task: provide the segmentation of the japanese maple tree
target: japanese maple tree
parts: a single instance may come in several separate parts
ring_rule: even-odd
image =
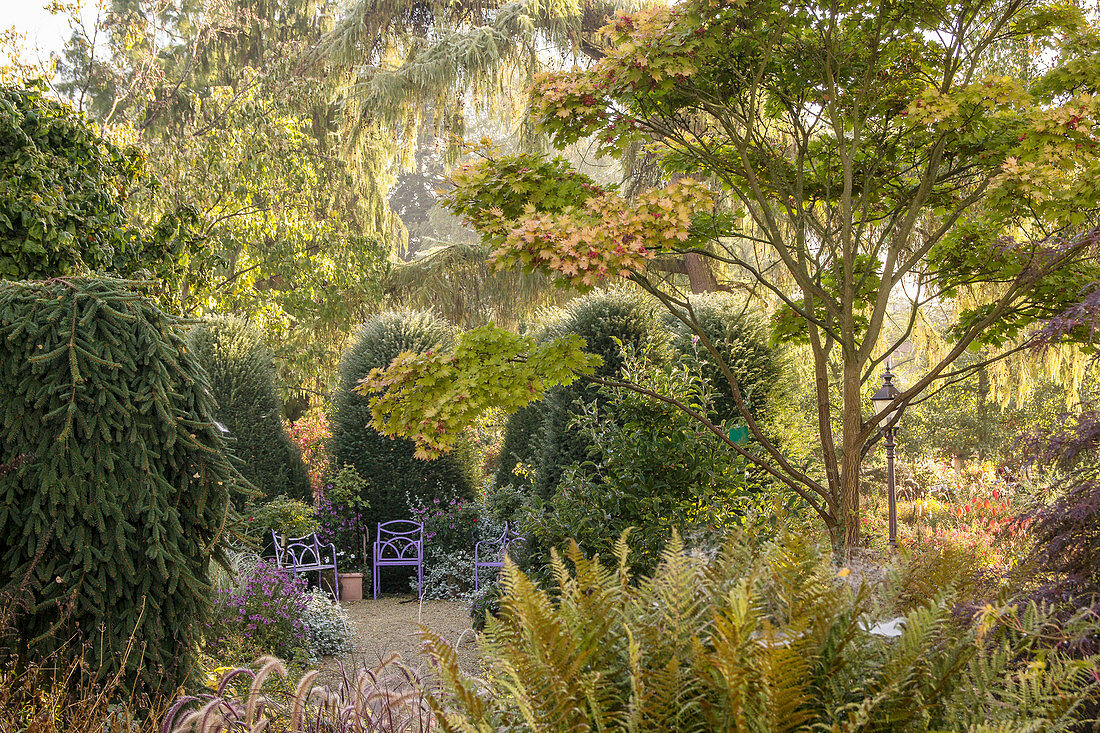
[[[726,279],[717,287],[742,289],[772,305],[774,339],[805,345],[812,356],[823,469],[814,472],[789,461],[747,410],[732,369],[723,369],[754,443],[744,446],[727,441],[723,428],[698,417],[716,436],[806,499],[841,546],[859,543],[860,463],[883,429],[881,415],[869,415],[863,384],[907,341],[927,304],[956,304],[956,321],[943,332],[948,344],[942,356],[896,399],[901,407],[1025,344],[1032,323],[1064,311],[1097,276],[1095,229],[1100,173],[1095,127],[1100,118],[1100,34],[1073,3],[1010,2],[729,2],[694,0],[621,17],[605,29],[605,55],[587,68],[541,76],[533,91],[539,124],[557,146],[591,138],[601,154],[621,155],[644,144],[662,163],[666,184],[630,200],[569,170],[562,161],[527,155],[485,161],[457,170],[450,204],[494,246],[498,265],[546,271],[568,285],[586,288],[613,277],[626,277],[656,297],[700,336],[701,346],[722,359],[694,322],[690,301],[652,260],[690,252],[712,260]],[[955,366],[959,354],[984,346],[992,356]],[[440,409],[414,397],[412,411]],[[408,360],[394,369],[415,369]]]

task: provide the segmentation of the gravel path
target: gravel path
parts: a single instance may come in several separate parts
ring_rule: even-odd
[[[457,601],[425,601],[419,604],[411,594],[406,596],[386,596],[377,600],[366,600],[342,603],[355,629],[355,652],[341,659],[326,657],[321,666],[322,677],[337,673],[337,663],[374,666],[395,651],[409,667],[428,672],[429,658],[420,653],[420,642],[417,634],[418,624],[422,624],[457,646],[459,664],[467,673],[477,674],[479,667],[475,633],[472,628],[467,604]]]

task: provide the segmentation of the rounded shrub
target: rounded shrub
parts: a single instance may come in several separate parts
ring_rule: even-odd
[[[331,656],[347,654],[354,651],[354,633],[350,619],[346,610],[332,599],[328,593],[319,589],[312,589],[307,595],[306,603],[302,616],[302,621],[309,633],[313,656]]]
[[[239,471],[268,499],[283,495],[303,501],[313,501],[309,476],[299,450],[285,431],[282,404],[277,387],[275,366],[258,330],[239,319],[219,318],[209,320],[192,328],[187,338],[188,345],[207,372],[212,392],[217,403],[217,420],[228,430],[230,448],[243,461]]]
[[[464,463],[453,454],[430,461],[416,460],[414,444],[407,439],[392,439],[377,432],[371,426],[369,398],[354,391],[359,381],[375,368],[385,368],[403,351],[421,352],[448,347],[452,337],[450,325],[428,312],[403,310],[385,312],[371,318],[361,327],[339,363],[339,382],[332,402],[330,452],[335,466],[352,465],[364,481],[363,496],[370,508],[363,510],[363,520],[372,531],[376,522],[409,517],[409,500],[416,504],[430,504],[434,498],[473,498],[473,484]]]
[[[759,420],[765,416],[770,395],[780,377],[780,363],[775,350],[770,347],[763,322],[746,308],[743,300],[723,292],[692,297],[691,303],[694,319],[704,334],[714,345],[737,380],[739,387],[753,417]],[[714,392],[711,399],[713,416],[719,421],[744,422],[733,399],[732,388],[714,355],[698,341],[696,333],[666,310],[661,318],[671,334],[670,345],[676,357],[696,366],[700,375]]]
[[[587,352],[599,355],[603,362],[594,375],[604,378],[617,378],[626,363],[625,351],[638,353],[661,347],[664,336],[657,324],[651,303],[639,295],[625,290],[598,291],[573,300],[562,309],[561,316],[546,327],[546,337],[553,338],[573,334],[585,339]],[[545,417],[539,436],[536,457],[535,493],[547,497],[557,485],[565,467],[586,459],[590,448],[590,438],[570,426],[581,410],[581,405],[600,401],[600,386],[589,380],[581,379],[566,387],[559,387],[550,391],[545,398]]]
[[[135,688],[171,690],[193,672],[194,654],[209,606],[210,557],[220,558],[222,533],[235,519],[229,494],[242,479],[227,456],[222,434],[214,424],[215,405],[202,366],[185,344],[178,323],[118,280],[73,278],[42,282],[0,282],[0,513],[0,598],[14,599],[11,635],[0,638],[0,649],[18,664],[49,659],[53,663],[84,655],[84,669],[104,680],[118,672]]]

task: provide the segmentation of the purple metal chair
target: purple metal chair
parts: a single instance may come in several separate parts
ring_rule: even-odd
[[[380,589],[380,568],[391,566],[416,566],[418,574],[418,599],[422,591],[423,569],[423,524],[410,520],[392,520],[384,523],[378,523],[373,549],[373,596],[376,600]]]
[[[506,523],[504,530],[500,537],[480,541],[475,544],[474,571],[474,580],[475,592],[479,590],[479,570],[484,567],[497,568],[502,568],[504,564],[504,557],[508,550],[510,545],[525,541],[524,537],[513,534]],[[482,560],[481,556],[489,556],[492,560]]]
[[[277,566],[295,573],[318,572],[318,585],[321,586],[322,571],[332,568],[334,577],[332,591],[335,599],[339,601],[339,587],[335,548],[334,544],[321,545],[315,533],[291,538],[282,538],[272,529]]]

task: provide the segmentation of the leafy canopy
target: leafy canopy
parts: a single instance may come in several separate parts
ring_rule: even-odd
[[[451,177],[456,185],[445,201],[496,246],[492,255],[497,268],[547,272],[556,284],[587,290],[613,276],[628,276],[632,271],[642,269],[655,255],[692,241],[692,218],[695,211],[709,208],[714,198],[703,184],[686,179],[642,195],[633,203],[611,190],[606,190],[580,174],[564,169],[565,161],[559,158],[541,163],[536,156],[522,154],[486,163],[460,166]]]
[[[68,105],[45,97],[43,85],[0,87],[0,279],[35,279],[85,273],[104,273],[127,276],[168,276],[195,246],[188,227],[193,218],[187,209],[173,209],[146,231],[131,224],[127,205],[134,190],[147,184],[144,156],[134,148],[122,147],[99,135],[86,118]]]
[[[1100,147],[1094,131],[1100,120],[1100,38],[1076,5],[1038,2],[915,3],[719,2],[696,0],[624,15],[604,29],[603,57],[585,69],[541,75],[533,90],[538,125],[558,147],[592,138],[598,153],[627,156],[644,146],[672,182],[629,201],[586,191],[573,205],[543,212],[537,200],[508,219],[516,188],[539,191],[555,182],[537,182],[511,159],[481,161],[456,176],[458,210],[495,248],[500,267],[524,265],[585,287],[623,274],[662,300],[716,358],[686,299],[662,273],[661,258],[696,254],[720,269],[719,287],[744,289],[770,307],[774,340],[805,344],[812,362],[821,461],[809,471],[796,466],[756,427],[733,373],[721,369],[731,383],[731,396],[759,446],[745,455],[812,505],[839,543],[859,542],[860,463],[879,435],[881,415],[866,416],[865,386],[881,363],[904,346],[932,302],[955,311],[941,332],[947,348],[897,400],[902,407],[941,379],[961,376],[1005,355],[1036,321],[1062,312],[1100,272],[1097,261]],[[951,368],[962,352],[992,346],[982,362]]]
[[[452,351],[403,352],[385,369],[374,368],[356,389],[363,395],[379,394],[370,402],[374,428],[387,435],[412,435],[416,445],[416,458],[434,458],[453,447],[464,429],[473,425],[479,415],[492,408],[513,412],[540,398],[549,386],[572,383],[580,374],[591,373],[601,362],[599,357],[584,352],[582,339],[568,336],[541,344],[531,337],[518,335],[489,325],[459,334]]]

